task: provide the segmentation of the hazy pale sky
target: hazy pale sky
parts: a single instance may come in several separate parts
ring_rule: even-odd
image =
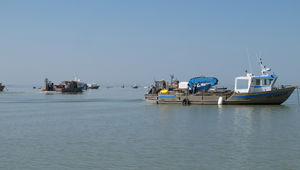
[[[149,84],[155,79],[168,79],[171,72],[180,80],[187,80],[192,77],[203,75],[218,77],[221,84],[233,84],[234,77],[243,75],[245,69],[249,70],[248,54],[253,70],[257,73],[259,69],[257,62],[256,54],[260,52],[264,61],[279,77],[281,82],[287,84],[300,84],[299,66],[300,62],[300,1],[252,0],[244,1],[184,0],[109,0],[105,1],[95,0],[71,0],[27,1],[0,0],[0,82],[7,84],[42,84],[46,76],[55,82],[72,79],[77,75],[86,82],[97,82],[101,84],[126,83]]]

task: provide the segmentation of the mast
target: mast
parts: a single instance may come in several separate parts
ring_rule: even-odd
[[[261,69],[261,74],[264,75],[268,75],[268,71],[271,71],[271,68],[269,68],[264,65],[263,66],[262,59],[261,57],[259,60],[259,62]]]

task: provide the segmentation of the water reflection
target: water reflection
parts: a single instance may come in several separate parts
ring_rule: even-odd
[[[185,106],[174,104],[159,104],[161,105],[153,104],[146,104],[147,108],[152,109],[157,109],[162,116],[163,114],[165,119],[170,114],[177,112],[184,114],[194,114],[192,115],[199,114],[216,114],[219,121],[221,121],[224,115],[227,116],[232,114],[233,118],[233,125],[238,128],[239,126],[246,127],[250,127],[253,117],[258,116],[262,119],[268,119],[268,116],[273,116],[270,114],[280,113],[284,114],[290,111],[292,107],[287,105],[195,105]]]

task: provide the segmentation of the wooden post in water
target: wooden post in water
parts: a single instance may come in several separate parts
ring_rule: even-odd
[[[297,95],[298,105],[300,105],[299,96],[299,90],[298,92],[299,87],[297,85]]]

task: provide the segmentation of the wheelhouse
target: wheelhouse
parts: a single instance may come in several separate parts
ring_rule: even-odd
[[[277,79],[277,76],[275,75],[271,75],[255,76],[252,74],[247,74],[247,76],[239,77],[238,76],[235,80],[235,92],[240,93],[249,93],[262,92],[269,91],[273,90],[274,85]]]

